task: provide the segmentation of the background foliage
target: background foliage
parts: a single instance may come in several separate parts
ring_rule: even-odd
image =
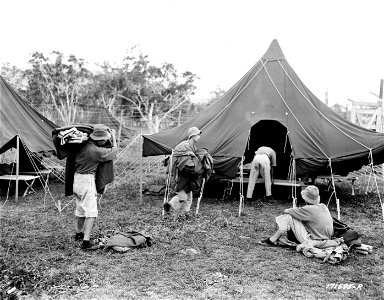
[[[102,63],[94,70],[87,69],[86,61],[73,55],[67,56],[57,50],[49,54],[33,52],[27,69],[23,70],[5,63],[1,67],[1,75],[16,88],[27,101],[59,126],[66,125],[81,121],[84,123],[84,117],[89,110],[101,107],[108,110],[113,116],[133,122],[143,127],[150,133],[158,132],[162,127],[177,126],[191,116],[202,109],[204,105],[192,103],[190,97],[196,89],[195,82],[199,78],[190,71],[179,72],[172,63],[164,63],[159,66],[152,64],[147,56],[134,46],[119,65],[114,66],[107,62]]]

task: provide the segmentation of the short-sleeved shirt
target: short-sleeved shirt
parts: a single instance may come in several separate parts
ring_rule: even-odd
[[[255,154],[260,155],[264,154],[268,156],[270,160],[271,164],[271,166],[276,166],[276,155],[275,151],[271,148],[270,147],[262,146],[263,147],[259,147]]]
[[[104,147],[100,147],[93,143],[93,141],[90,141],[80,149],[79,153],[76,155],[75,166],[75,172],[82,174],[91,174],[95,173],[99,163],[112,160],[116,158],[117,152],[117,147],[115,146],[111,148]]]
[[[326,205],[321,203],[316,205],[306,205],[302,207],[290,208],[285,210],[284,213],[290,215],[294,218],[301,221],[307,230],[311,235],[312,239],[319,240],[331,239],[333,234],[333,220],[331,215]]]

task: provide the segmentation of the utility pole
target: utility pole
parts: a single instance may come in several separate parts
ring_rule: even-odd
[[[384,133],[384,109],[383,92],[383,85],[384,79],[381,79],[380,84],[379,101],[379,107],[381,107],[381,132]],[[382,165],[382,178],[384,183],[384,162]],[[382,208],[383,218],[384,220],[384,203],[382,203]]]
[[[384,133],[384,108],[383,93],[383,89],[384,79],[381,79],[380,84],[379,101],[379,106],[381,109],[381,130],[380,132]],[[384,168],[384,165],[383,166]]]

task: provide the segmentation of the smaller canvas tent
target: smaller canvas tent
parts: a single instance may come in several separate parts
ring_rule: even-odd
[[[19,136],[22,147],[20,147],[20,168],[23,169],[27,163],[25,159],[27,150],[40,156],[44,155],[49,156],[55,151],[51,136],[52,130],[57,126],[34,109],[0,76],[0,155],[11,148],[16,148],[17,140],[17,136]]]
[[[153,135],[144,135],[143,156],[171,154],[172,149],[181,141],[187,138],[188,127],[197,126],[203,131],[198,146],[207,148],[213,157],[216,176],[222,176],[232,178],[236,176],[240,162],[244,158],[246,163],[251,161],[258,146],[265,145],[274,148],[277,153],[277,171],[280,179],[287,179],[292,166],[297,177],[330,174],[346,174],[370,163],[379,164],[384,162],[384,134],[371,131],[356,125],[344,119],[319,100],[303,83],[288,63],[277,41],[274,40],[266,52],[252,68],[220,99],[196,116],[180,126]]]
[[[0,75],[0,122],[1,126],[0,139],[0,154],[15,146],[16,137],[18,134],[30,151],[36,153],[44,154],[49,154],[55,151],[51,137],[51,132],[56,126],[55,124],[46,118],[28,104]]]

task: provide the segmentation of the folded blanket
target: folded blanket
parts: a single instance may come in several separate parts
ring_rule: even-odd
[[[308,240],[296,246],[297,252],[301,252],[307,257],[313,257],[323,259],[323,262],[327,262],[333,264],[339,263],[347,258],[349,251],[349,247],[344,243],[342,238],[338,238],[331,240]]]

